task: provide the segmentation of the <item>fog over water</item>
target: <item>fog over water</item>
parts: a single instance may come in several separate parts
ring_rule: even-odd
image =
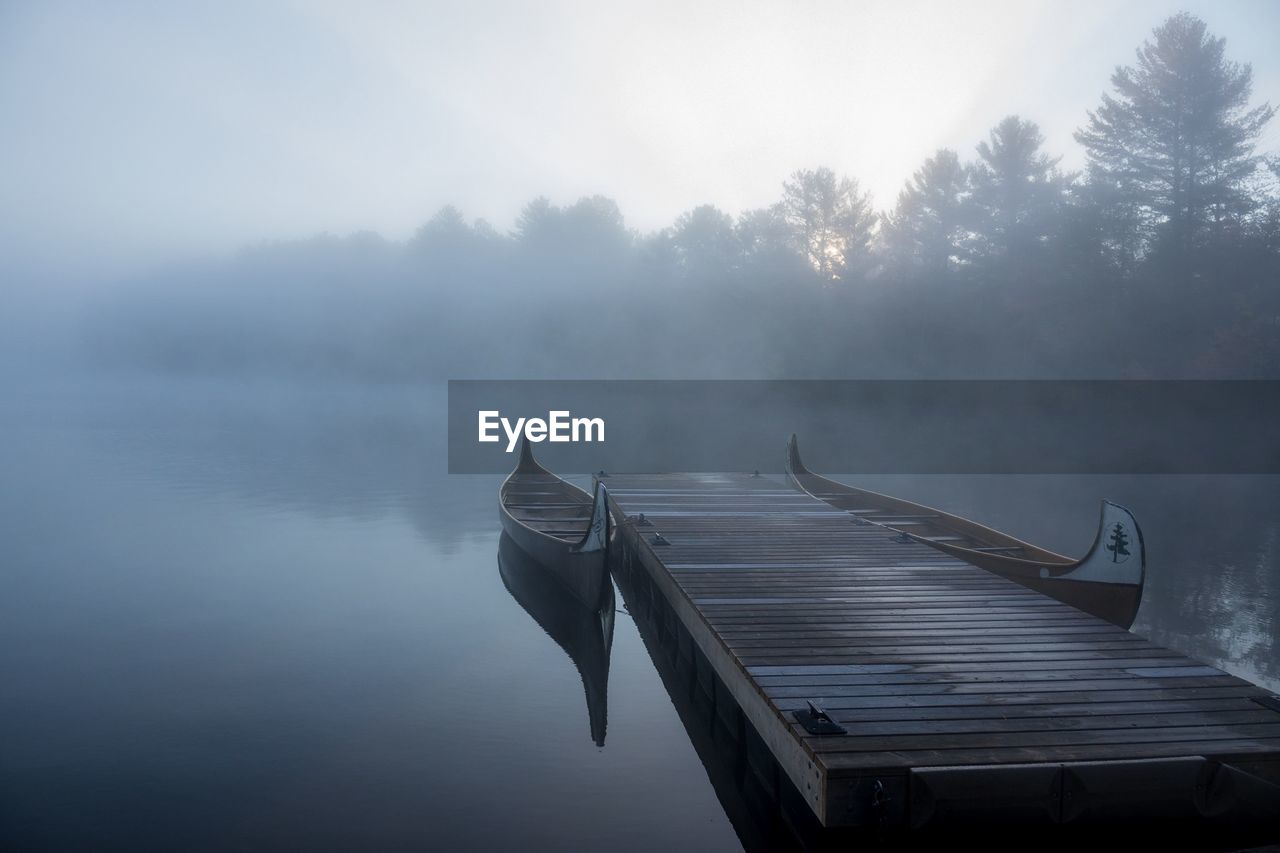
[[[6,593],[0,606],[4,684],[0,716],[9,744],[0,760],[0,839],[20,849],[80,847],[96,842],[146,850],[255,841],[349,845],[426,843],[510,847],[589,843],[636,850],[674,844],[733,850],[738,843],[629,617],[619,610],[608,676],[608,725],[604,748],[593,746],[580,675],[569,658],[510,597],[497,570],[496,476],[448,477],[439,462],[443,437],[432,422],[443,388],[375,390],[357,386],[240,385],[162,381],[10,389],[0,425],[6,482],[0,526],[6,551]],[[859,482],[977,518],[1066,554],[1082,553],[1093,537],[1098,496],[1120,500],[1139,514],[1149,550],[1149,582],[1136,632],[1275,689],[1280,686],[1275,640],[1280,605],[1275,568],[1277,478],[881,477]],[[502,822],[485,817],[495,789],[510,805]],[[568,801],[580,804],[571,823],[559,817]]]
[[[1280,379],[1280,52],[1280,7],[1270,2],[1011,3],[585,4],[230,3],[202,8],[129,2],[97,6],[61,1],[0,6],[0,314],[0,849],[683,849],[764,849],[777,840],[746,824],[700,729],[619,596],[608,668],[608,728],[586,705],[598,667],[511,570],[499,573],[498,477],[447,475],[447,379]],[[1094,537],[1100,498],[1128,505],[1142,523],[1150,565],[1137,634],[1280,691],[1280,478],[1263,476],[847,476],[846,481],[946,509],[1065,554],[1081,555]],[[792,412],[759,413],[777,433],[780,459]],[[819,446],[849,437],[837,424],[812,440]]]

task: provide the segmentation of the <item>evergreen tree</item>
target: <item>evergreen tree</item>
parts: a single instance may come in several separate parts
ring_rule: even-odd
[[[1165,21],[1138,51],[1135,66],[1117,68],[1111,79],[1115,94],[1104,94],[1101,105],[1075,137],[1086,148],[1090,179],[1114,194],[1121,210],[1129,205],[1144,238],[1144,249],[1166,248],[1177,258],[1219,233],[1227,221],[1248,211],[1251,202],[1246,184],[1258,164],[1253,145],[1274,111],[1269,104],[1249,108],[1252,80],[1252,67],[1225,60],[1225,39],[1211,37],[1203,21],[1183,12]]]
[[[898,276],[908,278],[922,276],[938,279],[947,277],[966,262],[966,244],[969,234],[966,224],[966,206],[969,195],[969,171],[953,150],[941,149],[923,163],[900,193],[893,213],[885,216],[882,242],[891,271]]]
[[[735,227],[736,236],[746,261],[769,259],[779,256],[792,256],[788,223],[781,202],[768,207],[745,211],[739,217]]]
[[[445,205],[426,223],[418,228],[413,239],[413,245],[422,251],[455,251],[460,247],[471,243],[472,231],[461,211],[455,205]]]
[[[1044,139],[1037,125],[1016,116],[1007,116],[991,131],[989,139],[976,146],[979,159],[971,171],[974,244],[975,251],[989,269],[998,265],[1008,277],[1016,279],[1029,274],[1028,265],[1045,257],[1045,251],[1059,224],[1065,181],[1056,167],[1057,161],[1041,151]]]
[[[867,257],[876,219],[871,207],[869,195],[861,190],[857,180],[846,177],[838,178],[830,168],[796,171],[784,185],[783,211],[797,251],[808,260],[824,281],[839,279],[852,269],[861,265]]]
[[[790,280],[807,275],[807,261],[799,256],[795,250],[783,207],[780,202],[769,207],[749,210],[740,215],[735,225],[735,235],[740,253],[740,270],[742,282],[759,286],[776,287],[780,280]]]
[[[740,254],[732,217],[710,204],[700,206],[679,216],[672,231],[671,238],[681,265],[688,277],[704,279],[726,276],[736,265]]]
[[[526,204],[517,218],[516,222],[515,237],[525,247],[537,245],[552,246],[559,242],[562,218],[560,209],[552,205],[546,197],[540,196]]]

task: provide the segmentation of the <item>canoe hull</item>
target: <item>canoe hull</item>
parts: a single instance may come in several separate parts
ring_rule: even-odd
[[[1076,561],[958,516],[916,503],[853,487],[811,472],[802,463],[794,434],[788,444],[785,471],[790,486],[853,514],[855,518],[896,531],[902,537],[925,544],[1126,629],[1132,625],[1140,605],[1145,579],[1145,544],[1135,518],[1125,507],[1103,500],[1098,535],[1086,556]],[[967,544],[959,545],[912,531],[904,525],[895,527],[895,519],[925,519],[928,526],[949,534],[942,539],[963,539]],[[865,512],[873,507],[878,515]]]
[[[608,579],[606,550],[574,551],[573,545],[562,540],[544,535],[523,524],[504,508],[500,514],[503,530],[513,543],[539,564],[584,606],[594,610],[599,608],[604,600],[606,587],[612,592]]]
[[[525,553],[544,566],[557,581],[588,609],[597,610],[603,605],[606,592],[613,594],[607,567],[607,549],[611,531],[607,492],[602,483],[596,482],[594,494],[590,494],[547,470],[534,459],[526,439],[521,446],[519,463],[499,489],[500,520],[505,534]]]

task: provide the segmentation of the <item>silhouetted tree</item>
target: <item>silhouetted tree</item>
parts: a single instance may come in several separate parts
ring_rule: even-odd
[[[133,302],[103,313],[93,337],[120,357],[191,370],[272,368],[381,377],[559,375],[682,376],[695,364],[700,375],[755,376],[921,375],[1275,376],[1280,353],[1280,160],[1261,170],[1253,149],[1271,107],[1249,108],[1250,69],[1225,61],[1223,46],[1196,18],[1181,14],[1161,24],[1133,67],[1116,70],[1113,90],[1077,135],[1089,158],[1083,177],[1060,175],[1034,123],[1006,117],[978,147],[973,165],[944,149],[926,159],[879,222],[856,182],[825,168],[795,172],[776,204],[731,218],[710,204],[691,209],[670,226],[638,238],[611,199],[592,195],[563,207],[538,197],[522,209],[508,237],[445,206],[405,246],[364,235],[265,246],[212,266],[166,272],[143,284]],[[857,280],[872,257],[906,287],[796,287],[806,283]],[[1015,286],[1033,276],[1047,287]]]
[[[1101,105],[1075,137],[1087,150],[1090,181],[1116,194],[1119,208],[1131,207],[1149,250],[1158,242],[1177,257],[1220,230],[1226,221],[1247,211],[1251,202],[1245,185],[1259,163],[1253,148],[1261,130],[1274,113],[1269,104],[1248,108],[1252,84],[1251,68],[1224,59],[1225,40],[1209,35],[1204,21],[1183,12],[1166,20],[1137,52],[1136,66],[1117,68],[1111,79],[1115,94],[1105,94]]]
[[[736,237],[742,253],[744,265],[750,268],[786,266],[798,258],[791,242],[790,230],[782,204],[778,203],[768,207],[746,211],[739,216],[735,226]]]
[[[640,239],[638,245],[638,260],[646,278],[653,281],[659,281],[675,277],[680,270],[681,260],[679,252],[675,244],[672,228],[667,227],[647,235]]]
[[[1259,204],[1259,213],[1254,224],[1260,245],[1275,258],[1280,258],[1280,155],[1274,155],[1266,158],[1266,176],[1257,193]]]
[[[417,230],[412,242],[415,247],[427,251],[455,251],[458,247],[466,245],[472,237],[471,229],[460,210],[452,205],[445,205],[431,219]]]
[[[876,218],[871,209],[869,195],[861,191],[856,180],[848,177],[838,178],[830,168],[796,171],[784,185],[783,210],[795,246],[826,282],[841,278],[850,268],[858,266],[867,258]]]
[[[452,205],[445,205],[429,221],[419,228],[410,242],[411,253],[419,257],[430,280],[438,284],[454,280],[466,269],[467,274],[479,277],[490,277],[506,250],[509,241],[495,230],[487,221],[480,219],[469,225],[460,210]]]
[[[617,251],[630,247],[634,236],[626,229],[623,217],[615,201],[604,196],[596,195],[582,198],[569,207],[563,208],[553,205],[544,197],[536,198],[523,208],[516,221],[515,236],[520,243],[530,247],[553,248],[558,251],[570,250],[572,246],[584,252]]]
[[[553,206],[547,198],[540,196],[524,206],[516,221],[515,235],[518,241],[526,246],[544,245],[551,246],[560,242],[562,238],[562,217],[560,209]]]
[[[1028,276],[1030,263],[1045,259],[1049,241],[1059,228],[1065,181],[1056,167],[1059,158],[1052,158],[1040,150],[1044,140],[1037,124],[1009,115],[991,131],[988,139],[977,145],[978,160],[971,170],[971,204],[974,214],[972,221],[975,253],[988,276],[998,270],[1005,277],[1015,279]]]
[[[1132,190],[1121,186],[1101,172],[1097,166],[1092,164],[1086,167],[1083,181],[1073,187],[1069,207],[1065,209],[1064,238],[1068,243],[1065,256],[1075,270],[1100,270],[1126,277],[1132,275],[1143,253],[1144,233],[1140,199]]]
[[[571,239],[587,247],[591,247],[602,253],[620,253],[630,247],[634,236],[627,230],[623,216],[614,200],[600,194],[582,198],[562,212],[567,231]]]
[[[969,233],[966,227],[966,208],[969,192],[969,171],[960,161],[956,153],[948,149],[941,149],[918,169],[899,195],[894,211],[884,217],[882,241],[891,273],[898,277],[922,277],[945,278],[967,260],[965,245]]]
[[[688,276],[703,279],[727,276],[736,265],[740,255],[732,217],[712,205],[703,205],[678,216],[670,235],[681,265]]]
[[[558,286],[589,280],[597,285],[619,277],[632,259],[636,238],[627,228],[616,202],[604,196],[597,195],[582,198],[568,207],[558,207],[543,197],[535,199],[524,207],[517,218],[513,235],[526,267],[521,274],[544,286]]]

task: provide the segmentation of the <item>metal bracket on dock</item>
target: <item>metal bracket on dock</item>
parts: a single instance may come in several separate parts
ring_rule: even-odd
[[[669,546],[671,543],[659,532],[655,532],[651,540],[651,544],[655,546]]]
[[[652,522],[648,519],[644,513],[640,513],[632,519],[634,520],[634,525],[643,527],[646,526],[652,526]]]
[[[793,711],[793,716],[808,733],[816,735],[842,735],[847,733],[846,729],[831,718],[828,713],[811,700],[807,700],[807,708]]]

